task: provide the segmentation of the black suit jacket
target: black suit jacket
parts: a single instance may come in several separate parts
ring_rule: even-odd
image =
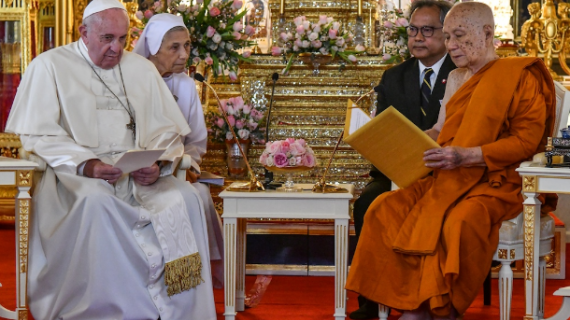
[[[424,117],[420,108],[421,104],[420,97],[420,80],[419,63],[416,58],[411,58],[385,71],[377,88],[378,96],[377,115],[390,106],[394,107],[422,130],[430,129],[437,121],[440,108],[440,101],[444,96],[447,79],[449,72],[456,68],[449,55],[447,55],[439,71],[430,99],[429,106]],[[374,167],[370,173],[371,176],[378,179],[388,179]]]

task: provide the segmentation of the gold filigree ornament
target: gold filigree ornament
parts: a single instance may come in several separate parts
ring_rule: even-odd
[[[534,206],[528,206],[524,205],[524,234],[525,268],[526,272],[525,279],[531,281],[532,281],[533,277],[534,253],[534,246],[533,248],[534,240],[534,213],[535,209]]]
[[[536,183],[537,180],[535,176],[524,176],[523,181],[523,190],[527,192],[535,192],[537,188]]]
[[[507,259],[507,251],[509,250],[505,249],[499,249],[498,252],[498,258],[501,259]]]

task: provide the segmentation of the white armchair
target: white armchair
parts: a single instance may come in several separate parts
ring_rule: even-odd
[[[509,320],[511,307],[512,293],[513,273],[510,265],[514,261],[524,259],[524,228],[523,213],[513,219],[503,222],[500,231],[498,248],[494,255],[493,260],[501,262],[502,265],[498,276],[500,304],[500,320]],[[543,215],[540,220],[540,242],[539,253],[540,259],[539,263],[540,275],[539,291],[544,292],[545,288],[546,270],[546,264],[544,258],[551,250],[551,242],[555,234],[555,221],[548,215]],[[561,128],[566,128],[568,124],[568,116],[570,112],[570,92],[561,84],[555,81],[556,97],[556,119],[552,136],[559,136]],[[533,157],[533,162],[544,164],[545,162],[543,153]]]

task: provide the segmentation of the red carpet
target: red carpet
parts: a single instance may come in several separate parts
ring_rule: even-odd
[[[308,277],[274,276],[258,306],[239,313],[237,319],[250,320],[291,320],[304,319],[319,320],[323,319],[331,320],[334,312],[334,277]],[[2,286],[0,290],[0,303],[12,311],[15,307],[15,269],[14,226],[9,224],[0,225],[0,282]],[[499,302],[497,281],[493,279],[492,286],[493,293],[491,306],[484,306],[482,290],[465,315],[464,320],[499,319]],[[570,280],[547,280],[546,291],[546,318],[554,315],[558,310],[562,302],[562,298],[552,296],[553,292],[562,286],[570,286]],[[515,279],[512,312],[512,319],[522,319],[524,315],[524,291],[522,279]],[[223,296],[223,290],[215,290],[216,308],[219,320],[224,320],[223,311],[224,307]],[[354,311],[357,307],[356,295],[349,292],[348,311]],[[246,293],[255,281],[255,276],[248,276],[246,280]],[[399,316],[395,311],[389,320],[397,320]]]

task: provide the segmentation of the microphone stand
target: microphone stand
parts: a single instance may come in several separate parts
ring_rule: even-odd
[[[243,184],[239,186],[226,188],[229,191],[245,191],[249,192],[260,191],[266,190],[265,189],[262,184],[258,181],[254,172],[251,167],[247,158],[247,154],[243,150],[240,143],[238,138],[233,128],[228,119],[226,112],[222,107],[222,105],[218,95],[214,88],[208,83],[206,82],[204,77],[201,74],[197,73],[194,75],[194,79],[204,84],[211,89],[218,103],[221,113],[233,136],[235,142],[236,142],[241,154],[243,157],[249,172],[250,177],[250,181]]]
[[[349,191],[345,188],[334,186],[335,185],[326,184],[326,177],[334,156],[343,137],[345,132],[344,128],[343,128],[331,155],[322,177],[313,187],[312,192],[329,193],[345,193]],[[355,105],[357,106],[352,106],[349,108],[358,108],[357,103],[365,97],[366,97],[377,91],[376,86],[374,89],[363,95],[356,100]]]
[[[269,142],[269,128],[271,119],[271,115],[272,107],[274,99],[274,94],[276,82],[279,78],[279,73],[273,73],[272,78],[273,81],[271,97],[266,120],[266,124],[265,139],[266,143]],[[270,189],[275,189],[283,184],[273,182],[273,173],[265,168],[265,175],[264,184],[265,188]]]

